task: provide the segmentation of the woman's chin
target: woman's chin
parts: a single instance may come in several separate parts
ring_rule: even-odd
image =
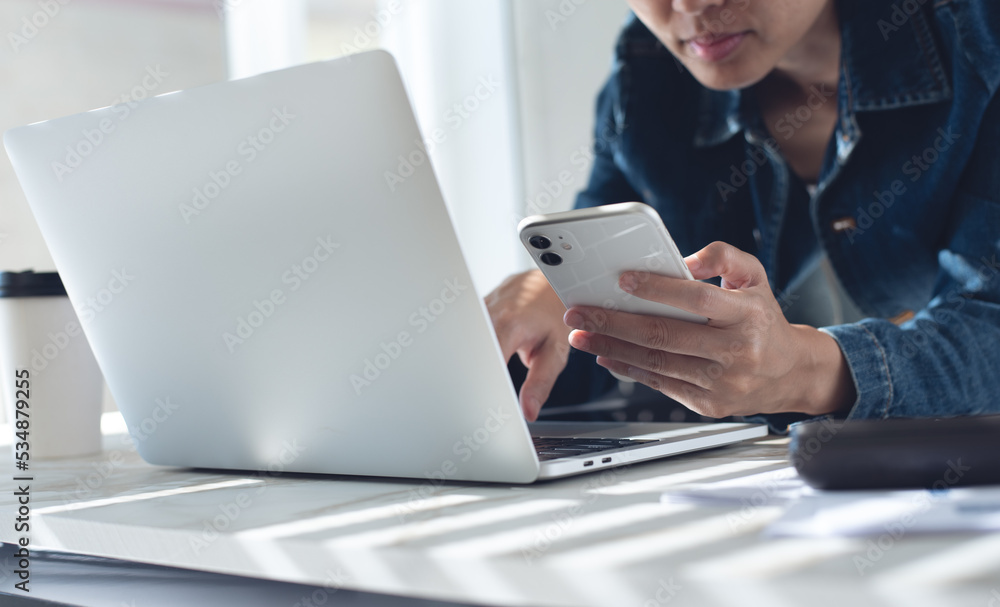
[[[743,53],[745,58],[733,58],[734,60],[718,63],[710,63],[697,59],[689,59],[683,63],[690,73],[704,86],[710,89],[722,91],[746,88],[760,81],[772,71],[775,66],[759,61],[755,61]]]

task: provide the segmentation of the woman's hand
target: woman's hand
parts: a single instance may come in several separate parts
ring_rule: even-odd
[[[714,242],[685,260],[697,280],[721,276],[721,286],[645,273],[627,272],[621,275],[618,286],[638,297],[667,304],[711,319],[707,325],[590,307],[573,307],[565,313],[565,323],[574,329],[569,340],[573,347],[598,355],[597,364],[650,386],[700,414],[712,417],[795,411],[817,415],[848,409],[855,400],[855,392],[849,369],[834,338],[811,327],[789,324],[772,294],[763,268],[755,257],[722,242]]]
[[[563,322],[565,307],[540,271],[534,270],[511,276],[486,297],[485,301],[494,326],[505,362],[516,352],[529,371],[520,391],[520,403],[525,416],[530,421],[537,419],[539,410],[547,399],[558,376],[566,366],[570,348],[568,342],[569,329]]]

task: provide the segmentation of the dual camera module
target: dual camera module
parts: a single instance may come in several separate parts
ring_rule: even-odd
[[[541,235],[533,235],[528,240],[529,244],[536,249],[545,251],[552,246],[552,242],[548,237]],[[540,255],[540,260],[547,265],[552,266],[558,266],[563,262],[563,258],[555,252],[548,251]]]

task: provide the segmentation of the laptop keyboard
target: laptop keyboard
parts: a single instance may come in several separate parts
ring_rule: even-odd
[[[586,438],[539,437],[532,437],[539,460],[546,460],[583,455],[633,446],[657,441],[645,439]]]

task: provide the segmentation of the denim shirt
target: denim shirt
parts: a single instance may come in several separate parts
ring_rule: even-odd
[[[993,0],[944,0],[905,4],[911,15],[887,0],[845,0],[837,3],[842,35],[841,71],[837,91],[815,87],[806,104],[774,125],[775,137],[787,137],[822,104],[837,104],[838,118],[813,195],[788,166],[762,119],[752,89],[716,92],[700,85],[633,15],[618,40],[612,74],[598,97],[593,167],[587,188],[577,196],[577,208],[635,200],[657,208],[682,253],[690,254],[719,239],[757,256],[765,269],[773,291],[784,310],[797,304],[790,295],[825,253],[845,293],[866,318],[859,322],[821,328],[837,341],[848,363],[858,396],[848,418],[875,418],[1000,413],[1000,102],[994,98],[1000,81],[1000,4]],[[569,372],[591,399],[614,386],[614,380],[585,353],[572,351]]]

